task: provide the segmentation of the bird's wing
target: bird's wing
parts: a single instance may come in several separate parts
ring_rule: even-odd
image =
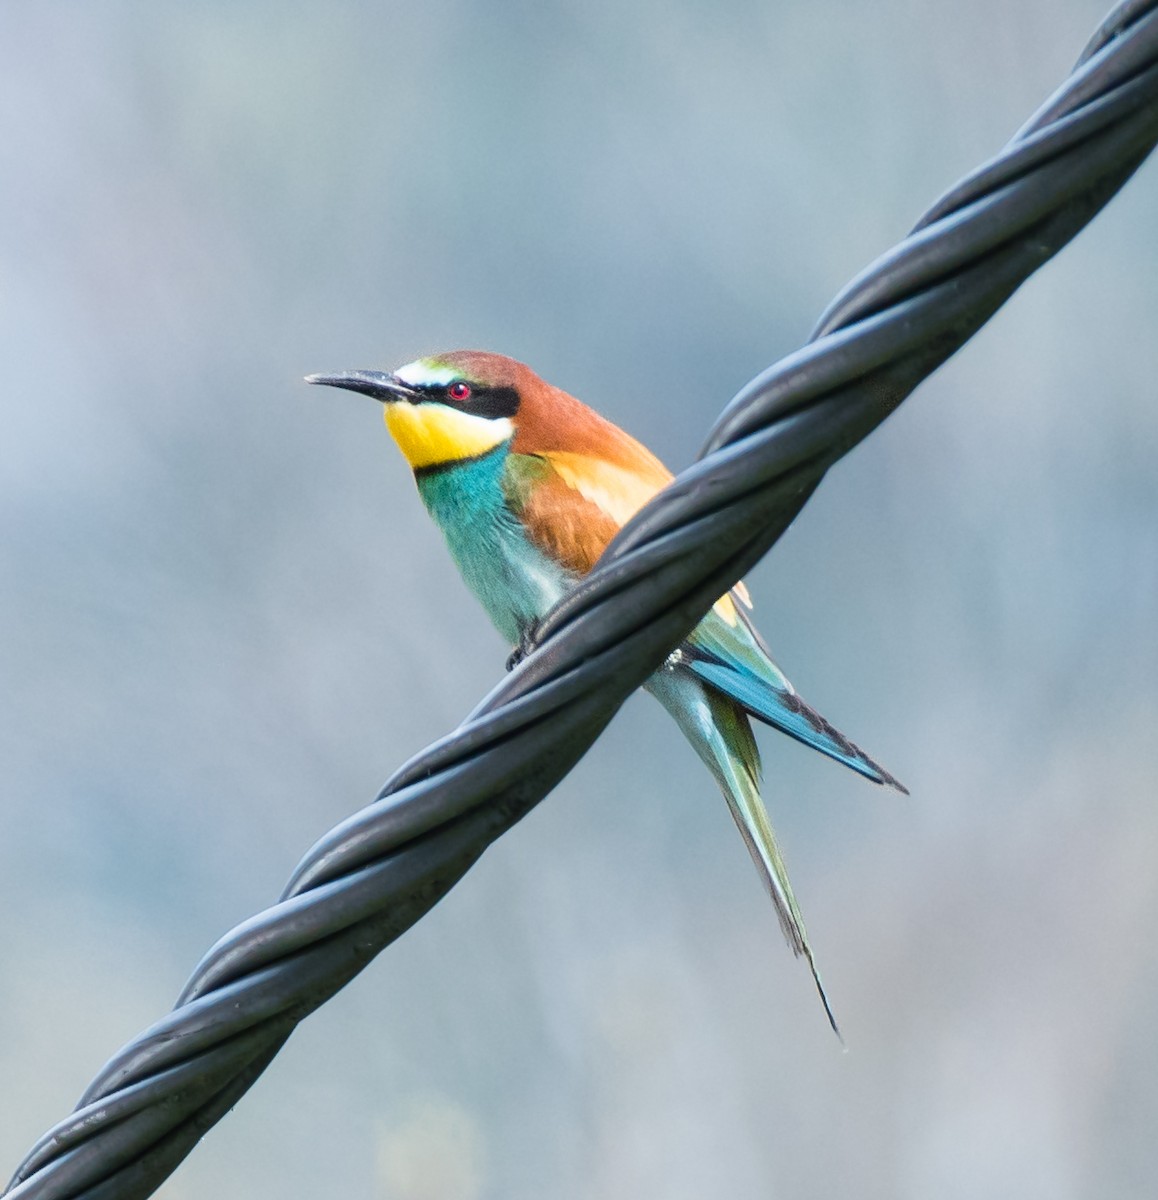
[[[736,701],[751,715],[839,761],[873,781],[888,785],[908,794],[905,787],[798,696],[790,682],[772,660],[759,635],[744,611],[734,604],[731,613],[721,613],[719,603],[695,629],[683,647],[685,665],[702,680]]]
[[[554,450],[530,454],[509,454],[504,485],[508,503],[519,518],[530,541],[547,556],[578,576],[587,574],[620,527],[671,480],[670,472],[640,446],[641,457],[627,466],[598,455]],[[749,714],[826,754],[872,780],[906,792],[903,786],[797,695],[791,683],[776,666],[745,611],[751,604],[742,582],[718,601],[682,647],[687,667],[703,681],[740,704]]]
[[[508,455],[505,485],[508,503],[518,515],[531,542],[551,558],[579,576],[588,573],[619,529],[673,479],[669,471],[638,443],[624,435],[626,445],[617,446],[621,458],[636,447],[638,452],[628,465],[598,455],[558,450]],[[752,607],[742,580],[715,605],[723,620],[735,624],[740,605]]]
[[[579,576],[589,571],[620,527],[672,478],[663,468],[639,471],[591,454],[552,450],[529,454],[508,455],[504,487],[508,503],[520,520],[530,541],[549,557]]]

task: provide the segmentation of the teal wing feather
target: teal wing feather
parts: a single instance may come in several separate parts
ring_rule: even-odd
[[[681,647],[684,666],[709,686],[736,701],[749,714],[846,765],[876,783],[885,784],[907,794],[905,787],[798,696],[791,683],[774,663],[756,630],[738,604],[729,607],[736,617],[734,624],[714,608]]]

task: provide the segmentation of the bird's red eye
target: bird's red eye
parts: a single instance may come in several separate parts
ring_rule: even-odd
[[[470,385],[463,381],[456,381],[451,383],[447,390],[449,397],[455,401],[462,402],[470,398],[472,391]]]

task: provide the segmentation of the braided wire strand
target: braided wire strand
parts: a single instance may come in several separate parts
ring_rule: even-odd
[[[855,278],[828,307],[807,344],[751,381],[722,411],[699,459],[622,529],[594,570],[540,623],[535,648],[454,731],[399,768],[370,804],[324,835],[299,864],[278,903],[228,932],[200,961],[172,1011],[117,1052],[90,1085],[76,1109],[32,1147],[3,1195],[13,1200],[121,1200],[150,1195],[264,1071],[298,1022],[333,995],[446,894],[493,841],[537,804],[584,754],[629,694],[647,679],[722,593],[767,552],[803,507],[828,468],[884,420],[914,388],[976,332],[1030,274],[1061,249],[1117,192],[1158,142],[1158,0],[1123,0],[1097,30],[1068,79],[1001,152],[936,201],[905,240]]]

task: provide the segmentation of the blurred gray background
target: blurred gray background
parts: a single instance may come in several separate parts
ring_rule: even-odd
[[[6,1],[0,9],[0,349],[5,391],[0,449],[0,805],[0,1167],[6,1173],[121,1043],[168,1009],[196,959],[222,931],[273,900],[300,854],[410,754],[454,725],[499,676],[507,650],[463,588],[370,401],[303,386],[307,371],[395,365],[428,351],[475,344],[515,354],[628,427],[678,469],[691,459],[715,413],[754,372],[799,344],[836,288],[901,235],[940,191],[996,150],[1066,74],[1107,0],[558,1]],[[335,1195],[433,1200],[1090,1198],[1149,1196],[1158,1164],[1158,734],[1158,163],[1150,163],[1088,231],[833,475],[750,583],[762,629],[801,692],[912,787],[909,800],[880,790],[770,731],[763,734],[770,800],[849,1051],[830,1035],[804,969],[793,961],[715,787],[656,703],[636,697],[563,787],[488,853],[447,900],[301,1029],[265,1077],[166,1186],[167,1198]]]

